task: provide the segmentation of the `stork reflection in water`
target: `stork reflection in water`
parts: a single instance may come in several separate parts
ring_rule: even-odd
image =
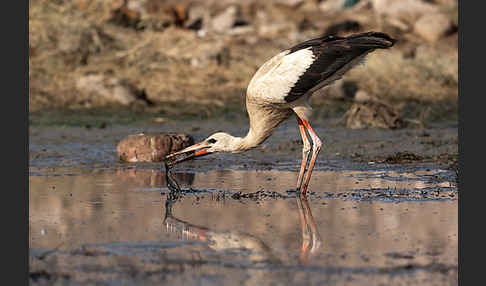
[[[192,239],[207,242],[207,246],[212,249],[218,251],[222,251],[230,249],[236,249],[248,251],[248,258],[254,262],[259,262],[280,263],[280,261],[274,254],[271,248],[260,239],[254,235],[244,232],[229,230],[217,230],[206,227],[193,224],[175,217],[173,214],[173,207],[182,195],[182,191],[177,182],[172,178],[170,170],[166,168],[166,178],[169,191],[165,204],[165,215],[163,223],[166,227],[168,231],[180,233],[182,237],[189,240]],[[296,199],[301,224],[302,240],[299,260],[300,264],[307,264],[312,256],[319,248],[321,244],[321,238],[317,229],[306,195],[302,194],[297,194]]]

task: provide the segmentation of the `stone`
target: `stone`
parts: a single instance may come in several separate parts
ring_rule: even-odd
[[[208,9],[206,9],[204,5],[199,5],[197,3],[191,4],[188,9],[188,18],[184,25],[185,28],[193,30],[204,31],[203,29],[207,28],[208,24],[211,21],[210,12]]]
[[[426,14],[418,19],[414,26],[414,32],[418,35],[426,40],[430,43],[433,43],[437,41],[447,33],[451,29],[453,24],[451,19],[445,15],[441,13],[435,13],[431,14]]]
[[[122,161],[127,162],[161,162],[169,154],[180,150],[194,144],[194,140],[192,136],[182,133],[155,133],[151,134],[139,133],[141,134],[129,135],[120,141],[117,147],[118,158]]]
[[[213,63],[218,63],[218,59],[225,53],[225,49],[227,49],[227,43],[221,37],[217,37],[213,35],[209,35],[204,37],[199,37],[195,32],[191,30],[168,28],[166,33],[163,33],[159,39],[160,43],[160,48],[164,50],[164,55],[175,60],[184,62],[194,67],[205,67]],[[199,30],[198,32],[206,31],[204,30]],[[177,41],[177,44],[171,44]]]
[[[288,33],[289,35],[292,31],[296,31],[298,29],[296,25],[293,23],[287,22],[289,23],[278,23],[262,25],[258,28],[258,34],[260,37],[273,38],[274,38],[283,33]]]
[[[352,129],[374,128],[397,129],[405,127],[405,122],[401,117],[398,112],[388,105],[377,101],[361,101],[353,104],[349,110],[344,114],[343,119],[346,127]]]
[[[435,0],[435,1],[438,5],[451,6],[458,5],[458,0]]]
[[[393,27],[402,32],[407,32],[411,29],[409,24],[406,22],[400,19],[396,18],[389,18],[388,17],[387,22],[391,27]]]
[[[437,6],[429,3],[424,2],[420,0],[371,0],[372,6],[374,11],[379,14],[384,15],[397,16],[401,16],[406,15],[416,17],[430,13],[438,12]]]
[[[354,95],[354,101],[357,102],[365,102],[372,101],[373,99],[366,91],[362,90],[358,90]]]
[[[234,25],[237,19],[238,13],[238,8],[235,6],[230,6],[227,8],[221,13],[215,16],[211,21],[211,27],[213,31],[220,33],[226,32],[231,29]]]
[[[115,103],[123,105],[129,105],[136,101],[137,97],[135,92],[135,88],[129,84],[115,77],[106,76],[102,74],[90,74],[79,77],[76,83],[77,90],[85,94],[83,95],[92,101],[108,103]]]
[[[297,7],[301,5],[306,1],[303,0],[276,0],[273,2],[284,5],[291,7]]]
[[[347,0],[326,0],[328,1],[323,1],[319,4],[319,8],[321,11],[328,12],[335,12],[341,10],[345,8],[344,5],[346,1]]]

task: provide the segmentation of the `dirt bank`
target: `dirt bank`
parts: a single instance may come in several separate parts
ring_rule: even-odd
[[[344,79],[369,95],[392,102],[406,113],[411,108],[410,118],[417,119],[426,112],[431,118],[450,116],[457,113],[458,78],[457,27],[457,4],[452,1],[427,1],[425,10],[413,10],[412,6],[383,12],[381,8],[367,1],[350,8],[337,0],[319,1],[246,1],[236,4],[232,1],[101,1],[97,0],[53,1],[31,0],[29,4],[29,111],[43,111],[54,108],[85,109],[104,107],[124,107],[132,110],[179,116],[201,114],[214,115],[219,112],[240,111],[247,85],[255,71],[263,62],[282,50],[302,41],[325,34],[346,35],[356,32],[374,30],[386,32],[399,41],[391,50],[376,52],[369,56],[366,64],[348,73]],[[416,24],[425,11],[437,13],[449,29],[439,35],[435,41],[427,41],[417,30]],[[342,97],[341,93],[331,87],[318,92],[314,101],[317,108],[327,104],[330,98]],[[425,24],[424,29],[433,29]]]

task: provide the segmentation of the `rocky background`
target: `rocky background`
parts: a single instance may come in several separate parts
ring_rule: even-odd
[[[187,115],[211,116],[220,110],[245,114],[244,99],[246,87],[254,73],[263,62],[282,50],[302,41],[323,35],[344,35],[371,30],[386,32],[399,41],[392,49],[371,54],[366,64],[351,71],[340,81],[320,91],[312,98],[317,111],[324,106],[343,106],[344,122],[356,116],[356,102],[367,103],[366,108],[376,105],[373,112],[382,114],[383,127],[401,127],[405,121],[420,124],[428,120],[457,117],[458,77],[458,0],[249,0],[245,1],[227,0],[29,0],[29,109],[32,114],[55,109],[83,110],[97,108],[120,108],[152,114],[162,122],[165,118],[182,118]],[[351,122],[347,125],[352,128],[360,128],[359,124]],[[403,122],[398,114],[406,116]],[[323,116],[323,112],[317,112],[317,116]]]

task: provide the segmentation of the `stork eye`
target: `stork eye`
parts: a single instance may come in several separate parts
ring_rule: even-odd
[[[212,138],[207,141],[207,142],[213,144],[214,142],[215,144],[217,140],[213,138]]]

